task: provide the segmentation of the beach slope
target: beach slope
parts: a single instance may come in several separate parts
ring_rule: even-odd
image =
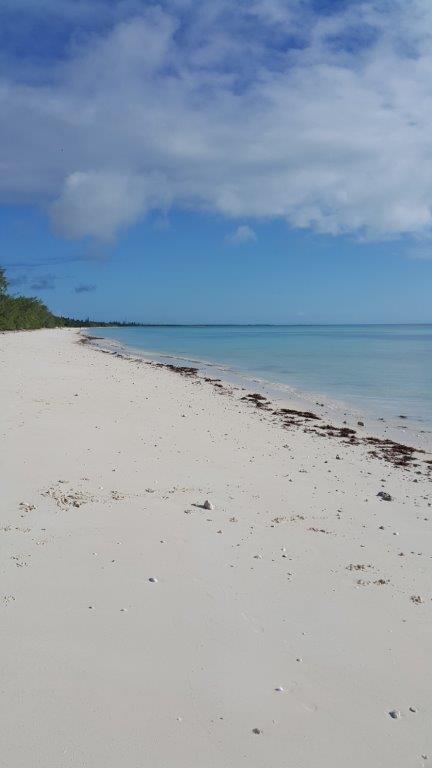
[[[10,768],[199,768],[313,768],[419,766],[432,761],[432,601],[432,500],[428,455],[419,456],[413,464],[399,467],[365,444],[320,434],[307,419],[278,420],[269,407],[258,408],[244,391],[93,349],[72,329],[0,334],[1,591],[1,764]]]

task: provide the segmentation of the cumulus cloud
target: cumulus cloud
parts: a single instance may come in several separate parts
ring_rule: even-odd
[[[233,244],[242,244],[247,242],[256,241],[257,239],[255,231],[248,225],[239,225],[234,232],[227,236],[227,241]]]
[[[75,286],[74,291],[78,294],[88,292],[92,292],[97,289],[95,288],[98,287],[94,284],[90,284],[80,283],[79,284]]]
[[[170,198],[166,183],[158,173],[143,175],[100,170],[98,171],[76,172],[67,177],[59,197],[51,206],[50,212],[55,229],[66,236],[75,237],[93,236],[102,240],[110,241],[120,228],[131,224],[141,215],[145,214],[149,208],[154,208],[167,204]]]
[[[44,0],[45,10],[54,16],[63,7],[68,33],[57,37],[69,41],[46,66],[35,60],[33,68],[14,59],[13,46],[3,52],[0,85],[0,202],[46,205],[55,230],[70,238],[92,237],[107,242],[151,210],[164,217],[170,207],[215,212],[233,220],[279,218],[294,226],[331,234],[349,233],[376,238],[429,235],[432,228],[432,176],[429,169],[432,149],[432,6],[428,0],[366,0],[362,3],[334,4],[333,10],[318,14],[313,2],[289,0],[258,0],[234,4],[224,0],[198,4],[190,0],[164,0],[154,8],[139,0],[116,4],[97,0],[99,28],[92,12],[92,0]],[[29,24],[39,5],[31,0],[7,1],[0,12],[0,22],[22,6]]]

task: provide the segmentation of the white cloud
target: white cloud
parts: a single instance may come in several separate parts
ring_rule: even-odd
[[[317,16],[306,2],[266,0],[234,5],[223,0],[197,5],[189,0],[166,0],[157,8],[138,1],[120,4],[123,12],[99,32],[90,34],[70,47],[67,56],[58,57],[39,79],[11,67],[0,81],[0,203],[46,204],[55,228],[67,236],[108,240],[152,209],[164,216],[170,206],[214,211],[231,219],[279,217],[293,226],[331,234],[352,233],[381,238],[410,234],[428,236],[432,228],[432,132],[432,7],[427,0],[399,0],[348,5],[348,10]],[[90,14],[91,2],[60,2],[67,8]],[[47,8],[55,8],[54,0],[45,0]],[[101,12],[110,6],[99,1]]]
[[[156,172],[148,175],[105,171],[87,171],[74,173],[67,177],[62,191],[59,197],[52,205],[50,211],[54,227],[59,233],[74,238],[89,236],[108,241],[112,240],[119,229],[132,223],[151,208],[167,205],[170,199],[165,180]]]
[[[248,225],[239,225],[234,232],[227,236],[227,241],[233,244],[242,244],[247,242],[256,241],[257,239],[255,231]]]

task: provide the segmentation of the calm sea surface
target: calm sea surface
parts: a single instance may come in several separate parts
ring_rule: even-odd
[[[97,329],[97,334],[156,356],[167,355],[203,363],[213,363],[249,378],[258,378],[267,383],[282,385],[302,392],[319,394],[344,402],[374,415],[391,417],[403,414],[416,421],[432,423],[432,325],[316,326],[243,326],[112,328]]]

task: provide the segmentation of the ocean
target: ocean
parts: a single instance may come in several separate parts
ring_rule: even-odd
[[[398,418],[403,415],[413,422],[430,427],[432,423],[432,325],[266,325],[222,326],[158,326],[127,328],[97,328],[96,335],[105,337],[158,359],[172,358],[208,369],[211,365],[222,375],[232,375],[275,388],[282,392],[323,396],[375,417]]]

